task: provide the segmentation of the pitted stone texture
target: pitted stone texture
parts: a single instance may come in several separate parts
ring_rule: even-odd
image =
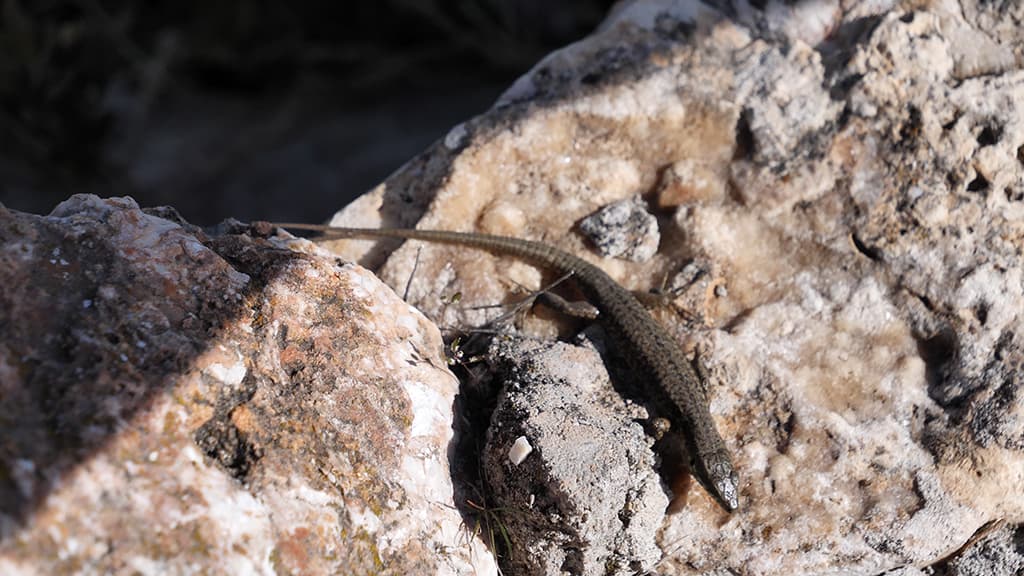
[[[595,351],[562,343],[544,344],[531,341],[499,340],[490,355],[505,387],[493,416],[484,455],[490,491],[503,512],[498,517],[508,530],[513,546],[509,560],[510,569],[519,574],[629,575],[649,571],[661,557],[654,538],[668,502],[655,469],[655,458],[641,426],[631,419],[624,402],[614,391]],[[525,437],[534,450],[517,465],[508,459],[509,448]]]
[[[1023,521],[1024,486],[1024,333],[1024,162],[1023,4],[1012,2],[767,2],[761,12],[746,4],[637,0],[621,3],[597,33],[544,59],[506,93],[496,109],[463,125],[457,149],[431,149],[373,194],[336,216],[338,222],[358,223],[356,216],[393,213],[407,201],[423,211],[418,227],[483,231],[544,240],[590,259],[630,289],[673,287],[681,313],[658,313],[685,349],[697,349],[708,374],[710,409],[740,469],[742,508],[726,520],[700,490],[693,490],[686,510],[667,518],[659,537],[665,556],[657,571],[669,575],[732,571],[749,574],[836,573],[874,574],[910,565],[927,568],[954,554],[991,520]],[[544,275],[520,263],[467,250],[410,243],[398,249],[380,271],[389,284],[403,288],[415,268],[411,300],[445,325],[478,325],[489,317],[481,306],[522,298],[509,286],[543,287]],[[639,193],[656,205],[662,239],[658,254],[643,264],[599,257],[574,230],[584,216]],[[430,176],[404,198],[402,184],[421,173]],[[451,293],[466,305],[449,306]]]
[[[727,517],[697,488],[684,511],[666,518],[657,539],[665,558],[655,567],[660,574],[861,574],[926,572],[971,554],[972,535],[995,520],[1018,529],[1024,513],[1024,424],[1023,384],[1024,244],[1024,75],[1024,4],[1013,2],[766,2],[761,12],[742,2],[623,1],[594,35],[549,56],[507,91],[494,110],[468,121],[335,218],[335,223],[393,224],[505,234],[542,240],[590,259],[630,289],[671,286],[682,310],[658,314],[685,349],[699,351],[713,416],[734,456],[741,480],[741,508]],[[381,277],[445,326],[477,326],[499,312],[485,306],[519,300],[518,285],[538,289],[546,277],[526,264],[461,248],[426,246],[343,242],[335,248],[366,262],[384,260]],[[657,204],[662,240],[657,255],[642,264],[599,257],[574,230],[583,217],[638,193]],[[214,404],[188,429],[216,465],[237,478],[258,479],[267,448],[245,439],[245,412],[219,416]],[[171,264],[198,267],[226,288],[182,321],[184,329],[203,331],[232,306],[231,271],[210,263],[186,241]],[[19,456],[1,481],[9,495],[37,491],[38,465]],[[88,340],[72,334],[51,348],[75,354],[75,341],[132,361],[131,338]],[[230,398],[244,397],[251,387],[228,353],[212,371]],[[81,426],[84,434],[102,434],[126,406],[97,402],[98,425]],[[145,289],[177,286],[172,265],[170,281],[157,270],[143,277]],[[108,316],[131,304],[97,285],[95,302],[112,302]],[[58,280],[63,254],[49,254],[38,270]],[[546,336],[563,327],[532,316],[525,324]],[[372,499],[391,492],[371,481],[356,492]],[[12,353],[4,370],[16,377],[23,368]],[[594,375],[601,369],[596,357],[576,365]],[[113,370],[105,375],[133,392],[132,382]],[[557,534],[532,550],[559,550]],[[175,316],[153,304],[142,317]],[[532,514],[528,499],[506,514]],[[43,325],[51,319],[38,312],[27,317]],[[508,445],[493,464],[508,465]],[[565,493],[609,493],[587,487]],[[519,466],[527,466],[541,451],[536,448]],[[54,318],[67,318],[58,302]]]
[[[438,331],[368,272],[294,239],[256,239],[238,232],[210,238],[197,229],[143,212],[130,200],[75,196],[45,218],[0,209],[3,304],[0,308],[2,381],[0,471],[0,573],[184,573],[323,574],[496,573],[492,555],[464,532],[453,502],[447,455],[456,382],[445,368]]]
[[[608,205],[580,222],[580,231],[585,234],[604,256],[623,258],[636,262],[643,262],[649,260],[656,253],[660,238],[656,218],[647,211],[647,205],[640,199],[636,197]]]
[[[979,539],[976,544],[968,548],[962,555],[955,558],[948,565],[948,576],[1008,576],[1024,573],[1024,525],[1013,526],[999,526]]]

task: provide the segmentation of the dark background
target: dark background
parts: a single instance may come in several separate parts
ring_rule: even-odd
[[[0,0],[0,202],[10,208],[44,214],[73,193],[90,192],[105,196],[131,195],[143,206],[172,205],[193,223],[208,225],[225,218],[320,221],[379,182],[458,123],[486,110],[507,86],[549,52],[589,34],[611,6],[611,0],[382,0],[374,2],[299,2],[280,0],[193,1]]]

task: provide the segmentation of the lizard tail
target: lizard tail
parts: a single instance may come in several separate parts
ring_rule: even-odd
[[[300,223],[276,222],[257,222],[256,225],[266,225],[289,229],[313,231],[323,233],[326,238],[398,238],[472,247],[520,258],[538,264],[554,268],[569,273],[574,273],[588,266],[586,262],[574,255],[540,242],[494,235],[438,230],[427,230],[400,228],[356,228]]]

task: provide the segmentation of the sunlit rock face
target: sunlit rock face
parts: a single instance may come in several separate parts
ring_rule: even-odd
[[[488,493],[488,514],[540,519],[555,536],[543,542],[528,522],[503,521],[514,554],[547,553],[535,563],[503,559],[508,573],[627,573],[651,567],[660,574],[920,574],[933,568],[960,574],[1019,572],[1024,499],[1024,260],[1024,79],[1019,72],[1024,11],[1017,3],[767,2],[760,11],[743,4],[640,0],[619,3],[596,33],[543,59],[486,113],[467,121],[332,219],[336,224],[478,231],[540,240],[588,259],[631,290],[664,290],[653,311],[705,376],[710,409],[740,476],[740,508],[728,515],[696,483],[656,481],[640,464],[665,465],[645,427],[643,406],[606,394],[572,410],[572,419],[595,411],[593,438],[558,431],[573,423],[522,406],[569,406],[564,387],[589,382],[629,383],[614,349],[560,348],[554,359],[492,354],[489,377],[544,384],[508,393],[487,440],[482,476],[507,480],[509,490]],[[327,244],[340,260],[303,241],[228,230],[209,238],[163,214],[144,214],[128,203],[78,198],[44,221],[4,212],[4,291],[2,360],[4,444],[0,445],[2,516],[1,572],[162,568],[209,557],[240,570],[333,573],[352,566],[389,573],[466,573],[491,561],[471,531],[460,539],[448,455],[456,383],[445,371],[438,334],[353,261],[367,266],[441,327],[465,330],[481,326],[560,276],[509,258],[451,246],[340,241]],[[622,232],[595,214],[628,200],[641,258],[606,256],[601,246]],[[572,337],[581,327],[540,311],[520,317],[516,328],[535,338]],[[586,496],[619,494],[637,508],[586,506],[578,517],[565,512]],[[673,512],[652,523],[650,509],[670,500]],[[591,450],[596,436],[618,443],[605,454]],[[601,525],[616,537],[587,538],[585,527]],[[579,474],[595,461],[606,474]]]

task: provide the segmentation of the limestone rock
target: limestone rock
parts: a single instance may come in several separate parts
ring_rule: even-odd
[[[594,383],[618,360],[561,348],[564,362],[537,362],[508,389],[485,452],[495,511],[542,526],[519,554],[542,555],[506,568],[534,573],[584,572],[605,557],[616,570],[653,565],[658,574],[906,574],[1015,568],[1024,515],[1024,162],[1023,4],[974,0],[762,3],[622,1],[593,36],[548,56],[507,91],[493,110],[466,122],[333,219],[335,223],[471,230],[543,240],[591,260],[630,289],[672,288],[676,309],[656,313],[706,376],[711,413],[734,456],[741,480],[741,508],[727,516],[698,487],[662,486],[686,506],[663,519],[652,551],[648,521],[659,500],[641,463],[657,460],[635,428],[585,401],[602,418],[594,430],[614,444],[594,485],[574,485],[595,453],[586,441],[578,451],[538,432],[538,421],[569,436],[579,421],[530,411],[542,399],[553,413],[589,390],[552,388],[552,382]],[[126,207],[124,232],[110,220],[82,240],[69,209],[38,252],[34,223],[5,225],[4,271],[14,270],[4,324],[37,330],[3,353],[4,392],[33,410],[0,409],[25,435],[2,445],[2,489],[8,505],[0,569],[40,565],[57,571],[115,560],[142,571],[153,554],[146,533],[121,526],[162,526],[145,507],[154,499],[171,511],[157,543],[159,563],[213,556],[224,563],[332,571],[347,553],[405,568],[427,555],[455,573],[470,564],[445,544],[459,521],[441,504],[418,516],[422,501],[445,502],[451,489],[437,483],[422,488],[437,497],[405,502],[414,481],[445,479],[442,428],[454,383],[438,384],[424,398],[409,386],[441,374],[438,341],[363,272],[337,264],[304,242],[230,235],[198,244],[189,232]],[[482,326],[557,276],[511,259],[453,246],[332,241],[335,253],[378,268],[380,276],[443,327]],[[601,257],[574,231],[584,217],[638,194],[658,210],[659,252],[643,263]],[[606,516],[631,489],[644,495],[642,530],[627,535]],[[539,312],[519,324],[536,336],[570,335],[579,329]],[[120,246],[124,273],[75,265],[81,255]],[[27,375],[58,383],[43,398],[14,385]],[[242,514],[197,523],[193,501]],[[509,449],[522,436],[533,448],[516,466]],[[355,374],[374,374],[381,393],[359,388]],[[373,472],[397,465],[409,481],[389,481]],[[601,516],[575,517],[558,512],[565,503]],[[92,284],[71,284],[67,301],[53,287],[83,278]],[[425,413],[433,433],[413,444]],[[167,461],[180,462],[151,479],[145,472]],[[421,537],[397,528],[415,520]],[[299,382],[287,403],[282,385]],[[363,293],[393,304],[370,306]],[[427,460],[396,458],[395,449]]]
[[[682,159],[665,168],[658,183],[656,190],[658,206],[662,208],[673,208],[678,206],[697,202],[720,201],[725,192],[725,162],[711,163],[706,161],[700,162],[687,159]]]
[[[1019,526],[1015,528],[999,527],[978,540],[976,544],[965,550],[964,554],[953,559],[949,564],[949,575],[955,576],[1011,575],[1024,573],[1024,530]]]
[[[454,504],[447,455],[456,382],[445,368],[438,331],[364,269],[342,262],[301,240],[252,238],[241,227],[210,237],[191,226],[142,211],[130,200],[75,196],[44,218],[0,209],[0,274],[5,288],[0,308],[2,381],[0,465],[0,573],[293,573],[324,574],[495,573],[492,556],[467,534]]]
[[[475,230],[548,241],[594,262],[627,287],[644,290],[669,285],[685,314],[658,314],[707,372],[712,413],[737,461],[743,486],[741,510],[726,518],[698,488],[680,513],[666,517],[659,536],[664,558],[656,569],[661,574],[907,573],[948,562],[988,522],[1024,523],[1024,253],[1024,107],[1024,77],[1018,72],[1024,47],[1024,9],[1020,4],[945,0],[929,3],[865,2],[762,3],[765,10],[662,0],[622,2],[596,34],[548,57],[510,89],[493,110],[460,126],[455,137],[430,149],[369,195],[335,215],[336,223],[385,222],[408,205],[418,227]],[[512,259],[412,242],[397,249],[380,270],[391,286],[408,286],[411,301],[445,326],[479,326],[497,313],[483,306],[518,300],[515,283],[535,290],[552,278]],[[637,263],[599,257],[573,230],[585,216],[639,193],[659,208],[660,250],[651,260]],[[333,248],[354,258],[368,258],[370,244],[343,242]],[[525,326],[544,336],[572,330],[531,318]]]
[[[580,231],[587,236],[603,256],[624,258],[636,262],[642,262],[650,259],[656,253],[660,237],[657,227],[657,219],[647,211],[646,203],[636,197],[610,204],[584,219],[580,222]]]
[[[662,556],[654,540],[668,502],[661,488],[652,451],[641,426],[630,418],[630,411],[613,389],[594,351],[576,348],[566,344],[500,340],[490,354],[505,387],[491,421],[484,457],[490,491],[507,512],[497,515],[511,539],[508,570],[521,574],[545,574],[561,572],[584,575],[629,575],[648,572]],[[533,452],[517,464],[508,459],[509,448],[522,438],[531,444]]]

